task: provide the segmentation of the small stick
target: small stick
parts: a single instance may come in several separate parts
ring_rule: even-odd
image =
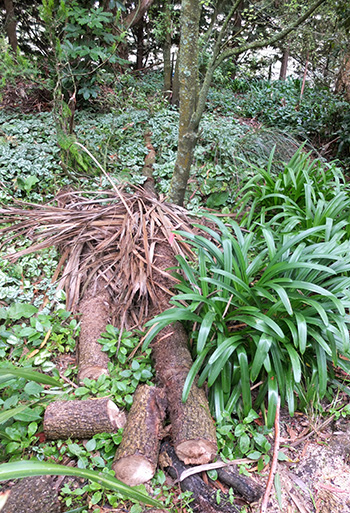
[[[260,513],[265,513],[267,508],[268,501],[270,494],[273,482],[274,476],[277,470],[278,454],[280,443],[280,428],[279,424],[280,408],[280,397],[278,397],[274,426],[275,428],[275,441],[271,466],[266,488],[261,505]]]

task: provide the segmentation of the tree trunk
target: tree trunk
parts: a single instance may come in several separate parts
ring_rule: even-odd
[[[311,16],[318,7],[327,0],[317,0],[306,10],[302,16],[298,16],[291,24],[284,29],[277,31],[270,37],[249,41],[249,35],[244,43],[236,46],[231,44],[229,27],[230,21],[236,16],[242,0],[235,0],[228,13],[223,16],[222,27],[216,32],[215,41],[212,47],[212,55],[209,61],[203,83],[198,96],[197,86],[198,56],[198,23],[200,11],[200,3],[194,0],[183,0],[182,6],[180,54],[180,112],[178,154],[169,193],[169,200],[180,205],[183,204],[186,187],[192,162],[199,124],[205,108],[206,100],[215,69],[224,61],[229,58],[236,58],[240,55],[249,51],[275,45],[284,39],[300,25]]]
[[[15,54],[17,53],[17,47],[18,45],[16,31],[16,20],[15,16],[13,0],[4,0],[5,10],[6,14],[5,15],[5,28],[9,41],[10,46],[11,44],[12,49]]]
[[[185,193],[186,189],[193,157],[193,153],[197,138],[197,127],[191,125],[191,121],[197,105],[198,85],[198,41],[199,23],[201,8],[201,4],[196,0],[182,0],[181,28],[181,38],[179,55],[180,109],[178,151],[175,167],[169,190],[169,201],[179,205],[183,205]]]
[[[166,0],[164,7],[165,36],[163,46],[164,74],[163,89],[163,93],[165,98],[169,99],[171,94],[172,85],[171,52],[171,45],[172,41],[171,34],[171,18],[170,1]]]
[[[179,105],[179,91],[180,87],[179,80],[179,51],[176,58],[174,74],[172,82],[172,89],[171,104],[178,107]]]
[[[144,48],[144,23],[143,16],[135,28],[136,32],[137,48],[136,65],[135,70],[139,70],[143,68]]]
[[[152,354],[155,361],[155,367],[158,379],[164,387],[166,392],[172,430],[172,436],[177,456],[187,464],[204,464],[213,460],[217,452],[216,432],[214,423],[211,416],[207,399],[204,390],[193,384],[186,403],[182,403],[182,393],[186,378],[193,363],[187,344],[188,337],[181,323],[178,322],[163,329],[152,344]]]
[[[288,67],[289,51],[290,53],[289,43],[288,45],[285,49],[284,47],[282,53],[281,66],[280,71],[279,80],[286,80]]]
[[[239,513],[240,509],[230,503],[227,496],[220,494],[220,502],[217,501],[217,495],[216,491],[209,488],[197,473],[185,479],[180,482],[181,490],[185,491],[189,491],[193,493],[194,501],[197,507],[196,511],[200,511],[202,513]],[[182,472],[188,468],[178,459],[172,446],[168,442],[162,444],[160,459],[160,464],[170,475],[174,479],[178,480]]]
[[[68,438],[85,439],[90,438],[98,433],[112,433],[123,427],[126,422],[126,415],[108,398],[95,398],[97,399],[62,401],[55,401],[49,404],[45,411],[44,420],[44,431],[46,438],[53,440],[60,439],[64,440]]]
[[[138,387],[134,395],[133,403],[127,419],[127,423],[123,435],[122,441],[117,450],[114,462],[112,466],[117,478],[130,486],[134,486],[148,481],[153,477],[157,466],[163,420],[165,415],[165,404],[159,389],[147,385],[143,385]]]
[[[81,328],[78,347],[79,351],[79,367],[78,378],[80,383],[85,378],[96,379],[103,374],[108,374],[108,357],[106,353],[102,351],[101,344],[97,341],[105,330],[109,322],[110,314],[110,308],[109,295],[106,289],[97,284],[90,284],[84,294],[82,299],[79,304],[79,310],[81,314]]]
[[[338,94],[343,94],[346,100],[350,102],[350,54],[346,54],[344,58],[341,67],[340,67],[336,83],[335,90]]]
[[[53,486],[53,481],[51,476],[37,476],[35,477],[30,477],[19,480],[13,487],[0,494],[0,509],[2,513],[59,513],[61,510],[61,504],[58,499],[57,491]]]

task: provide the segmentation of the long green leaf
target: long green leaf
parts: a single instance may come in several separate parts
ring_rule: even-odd
[[[20,413],[29,407],[39,402],[40,401],[35,401],[23,405],[17,406],[17,407],[6,410],[0,413],[0,424],[4,423],[11,418]]]
[[[326,352],[324,350],[319,344],[315,344],[314,347],[316,351],[317,361],[318,374],[319,384],[319,394],[321,399],[323,398],[326,392],[327,388],[328,379],[327,366]]]
[[[202,353],[198,355],[189,372],[186,378],[182,394],[182,402],[186,402],[192,385],[199,370],[207,354],[210,349],[209,345]]]
[[[299,383],[301,378],[301,369],[300,362],[298,354],[294,348],[291,344],[286,344],[286,346],[285,346],[287,350],[292,364],[292,368],[295,382]]]
[[[5,377],[9,376],[13,377],[22,378],[39,383],[55,386],[61,387],[63,385],[59,381],[47,375],[30,369],[22,368],[2,367],[0,370],[0,376]]]
[[[197,354],[201,354],[204,348],[208,338],[212,326],[215,319],[216,315],[213,311],[208,311],[205,315],[203,319],[201,321],[200,329],[198,334],[197,345]]]
[[[244,348],[241,345],[237,350],[238,361],[240,366],[241,374],[241,385],[243,404],[243,410],[244,416],[247,416],[249,412],[252,407],[252,400],[250,388],[249,372],[248,359],[247,354]]]
[[[296,312],[295,314],[295,318],[297,323],[298,335],[298,343],[300,351],[302,354],[305,352],[307,340],[307,324],[305,318],[300,312]]]
[[[254,357],[253,362],[251,367],[250,376],[251,381],[254,382],[257,378],[268,354],[272,343],[272,338],[263,334],[260,338],[258,344],[256,348]]]
[[[268,402],[267,423],[267,427],[272,428],[274,424],[274,420],[275,418],[278,399],[278,383],[276,377],[272,372],[268,376]]]
[[[235,335],[233,336],[228,338],[222,341],[218,346],[214,352],[209,359],[208,364],[213,365],[218,358],[225,352],[228,347],[232,347],[236,348],[242,341],[243,339],[242,335]]]
[[[45,475],[58,475],[73,476],[88,479],[99,484],[107,489],[121,493],[126,498],[131,499],[159,508],[164,508],[163,504],[141,492],[123,483],[110,475],[100,472],[85,469],[81,469],[69,467],[52,463],[45,463],[31,460],[25,461],[5,463],[0,465],[0,481],[16,479],[25,477]]]

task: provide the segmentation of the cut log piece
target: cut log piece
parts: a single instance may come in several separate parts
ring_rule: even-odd
[[[134,395],[134,400],[130,411],[127,418],[127,423],[123,435],[122,441],[117,450],[115,460],[112,466],[117,478],[130,486],[134,486],[148,481],[153,477],[156,469],[159,453],[162,424],[165,414],[165,407],[161,392],[158,388],[143,385],[138,387]]]
[[[107,290],[97,283],[89,285],[83,296],[79,304],[79,310],[81,314],[81,328],[78,349],[78,364],[79,368],[78,377],[79,382],[82,382],[84,378],[96,379],[103,374],[108,374],[108,364],[109,360],[107,354],[102,351],[101,345],[98,340],[108,324],[110,316],[110,299]]]
[[[62,510],[58,497],[57,491],[53,486],[52,476],[37,476],[35,477],[30,477],[19,480],[13,487],[0,494],[0,509],[1,513],[58,513]]]
[[[165,388],[166,392],[171,423],[174,446],[177,456],[187,464],[203,464],[211,462],[217,453],[217,447],[215,426],[209,410],[209,405],[204,390],[193,384],[186,403],[182,403],[182,394],[185,381],[193,362],[187,346],[187,335],[181,323],[178,322],[163,329],[158,336],[152,346],[152,352],[158,379]]]
[[[236,492],[243,497],[246,501],[250,503],[257,502],[262,496],[264,492],[263,487],[256,483],[252,479],[247,476],[240,475],[238,470],[234,467],[229,466],[225,468],[217,469],[218,478],[224,483],[230,487]]]
[[[201,477],[197,474],[187,477],[180,484],[182,491],[189,491],[193,493],[194,501],[197,507],[197,511],[201,513],[239,513],[240,509],[229,502],[229,497],[224,494],[220,494],[220,504],[217,500],[217,492],[205,484]],[[169,475],[174,479],[178,480],[183,471],[188,468],[177,456],[173,447],[168,442],[164,442],[161,447],[161,451],[159,461],[161,467],[165,468]]]
[[[83,439],[90,438],[96,434],[105,432],[110,433],[115,432],[126,424],[126,415],[108,398],[98,398],[79,401],[57,401],[50,403],[45,412],[44,419],[44,432],[47,439],[63,439],[72,438]]]

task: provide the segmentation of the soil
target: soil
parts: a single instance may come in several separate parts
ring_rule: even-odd
[[[267,513],[350,513],[350,424],[348,420],[342,418],[329,424],[322,429],[326,423],[317,418],[314,425],[306,415],[298,414],[292,419],[285,413],[281,421],[281,437],[280,450],[287,456],[288,460],[279,462],[276,474],[279,476],[281,493],[280,506],[278,502],[275,489],[273,487],[267,509]],[[259,480],[265,487],[269,471],[269,466]],[[260,504],[253,506],[251,513],[260,513]],[[307,438],[306,432],[314,435]]]

